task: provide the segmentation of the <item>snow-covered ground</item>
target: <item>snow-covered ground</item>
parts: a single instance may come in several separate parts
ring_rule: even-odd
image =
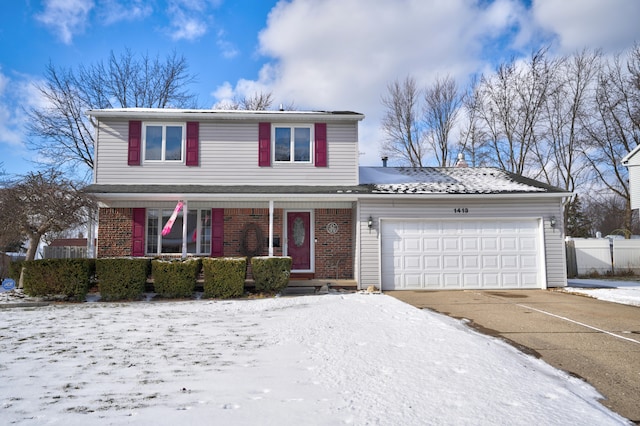
[[[175,425],[267,425],[300,424],[415,425],[420,424],[495,425],[627,424],[626,420],[596,402],[600,396],[591,386],[521,352],[499,340],[476,333],[457,320],[415,308],[386,295],[333,293],[321,296],[284,297],[258,300],[58,304],[43,307],[0,309],[0,424],[41,425],[104,425],[108,424]]]
[[[636,306],[640,306],[640,282],[634,281],[618,281],[587,279],[568,279],[568,285],[564,290],[568,292],[584,294],[595,298],[612,302]]]

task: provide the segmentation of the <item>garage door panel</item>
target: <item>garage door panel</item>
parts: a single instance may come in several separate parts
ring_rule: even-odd
[[[478,238],[464,237],[463,236],[461,240],[462,242],[462,249],[465,251],[474,250],[472,251],[477,251],[479,248],[479,242]]]
[[[448,270],[453,269],[457,269],[461,268],[461,260],[460,256],[446,256],[446,255],[442,257],[443,261],[443,269]]]
[[[502,268],[518,269],[518,256],[514,255],[504,255],[502,256],[501,257],[501,264]]]
[[[423,270],[422,257],[419,253],[418,255],[408,255],[404,257],[404,261],[400,263],[402,263],[405,270]]]
[[[424,256],[424,261],[425,269],[428,270],[440,270],[442,267],[441,256],[436,256],[430,255],[428,256]]]
[[[499,257],[496,255],[484,255],[481,257],[482,261],[482,266],[483,268],[492,269],[499,268],[500,266]]]
[[[541,263],[540,258],[541,238],[538,220],[452,220],[448,221],[428,220],[405,220],[389,221],[383,219],[381,229],[382,268],[383,290],[393,289],[504,288],[540,288],[544,276],[540,273]]]
[[[462,288],[461,282],[461,278],[460,274],[456,273],[447,273],[443,274],[443,279],[444,287],[447,288]]]
[[[444,251],[453,251],[457,252],[460,251],[460,239],[456,237],[456,238],[449,237],[445,237],[443,238],[442,239],[442,247]]]
[[[462,258],[462,265],[464,269],[479,269],[480,265],[480,261],[479,256],[475,255],[463,255]]]

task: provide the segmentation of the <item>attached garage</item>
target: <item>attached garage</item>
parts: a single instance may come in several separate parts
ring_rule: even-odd
[[[516,174],[493,168],[483,167],[416,168],[360,167],[360,184],[367,189],[359,194],[358,209],[357,279],[361,288],[375,286],[384,290],[541,289],[566,286],[566,268],[563,225],[563,203],[571,193]]]
[[[429,220],[382,219],[380,223],[381,275],[383,290],[456,289],[483,289],[520,288],[525,289],[544,288],[544,260],[541,251],[543,245],[540,219],[464,220],[433,219]]]

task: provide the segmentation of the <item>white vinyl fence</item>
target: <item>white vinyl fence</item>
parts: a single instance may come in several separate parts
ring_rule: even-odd
[[[568,238],[566,242],[568,277],[584,276],[596,273],[601,275],[616,274],[631,272],[636,274],[640,274],[640,239],[632,239],[630,240],[602,238],[596,239]]]

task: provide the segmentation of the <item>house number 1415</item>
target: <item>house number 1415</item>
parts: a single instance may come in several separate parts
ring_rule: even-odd
[[[468,208],[454,208],[454,213],[463,214],[465,214],[469,212]]]

